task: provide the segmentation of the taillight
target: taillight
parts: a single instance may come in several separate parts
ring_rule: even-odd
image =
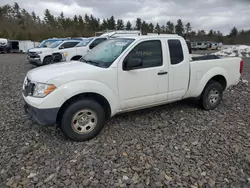
[[[240,63],[240,74],[242,74],[243,68],[243,60],[241,60]]]

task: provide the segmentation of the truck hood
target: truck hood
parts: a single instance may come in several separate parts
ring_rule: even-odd
[[[101,69],[103,69],[102,68],[88,64],[82,62],[76,61],[68,61],[70,62],[55,63],[57,64],[48,65],[37,68],[30,70],[27,74],[28,78],[32,81],[43,83],[45,83],[52,79],[72,74],[79,72],[81,72],[81,74],[95,72]]]
[[[30,51],[28,52],[42,52],[51,51],[51,48],[33,48],[28,50]]]

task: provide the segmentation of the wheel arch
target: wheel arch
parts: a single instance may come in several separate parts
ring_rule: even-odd
[[[83,56],[79,55],[76,55],[74,56],[69,60],[78,60]]]
[[[43,59],[42,63],[44,64],[44,61],[45,59],[51,57],[49,58],[53,58],[52,55],[46,55]]]
[[[221,84],[223,88],[223,92],[227,87],[227,81],[225,77],[225,76],[219,74],[215,76],[214,76],[208,80],[204,88],[202,89],[204,90],[208,84],[212,81],[215,81]]]
[[[64,102],[62,106],[60,108],[57,115],[57,119],[56,119],[58,124],[60,125],[60,121],[64,112],[69,105],[76,101],[86,99],[91,99],[97,101],[103,108],[105,112],[106,118],[107,120],[110,116],[111,118],[111,106],[107,99],[102,95],[97,93],[91,92],[87,92],[85,93],[81,93],[73,96]]]

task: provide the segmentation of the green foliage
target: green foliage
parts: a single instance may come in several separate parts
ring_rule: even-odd
[[[175,27],[175,30],[176,34],[183,36],[184,32],[184,26],[181,19],[179,19],[178,18],[177,23]]]
[[[220,31],[211,30],[206,34],[205,30],[193,31],[190,22],[185,23],[180,19],[178,19],[176,25],[172,21],[167,21],[165,25],[159,25],[159,22],[155,25],[152,23],[148,23],[140,18],[136,18],[134,27],[130,21],[125,22],[121,19],[116,20],[114,16],[101,20],[93,15],[75,15],[73,18],[65,17],[63,12],[58,16],[52,15],[49,9],[45,9],[43,18],[41,19],[34,11],[30,13],[18,6],[18,2],[11,6],[10,4],[0,6],[0,38],[6,38],[23,40],[25,39],[37,41],[41,41],[47,38],[54,37],[87,37],[94,36],[96,31],[105,30],[111,30],[115,29],[122,30],[124,29],[129,30],[135,29],[140,30],[143,34],[155,32],[158,33],[166,33],[170,34],[175,33],[186,37],[191,40],[207,40],[227,43],[250,44],[250,31],[242,30],[238,31],[234,26],[228,36],[223,36]]]

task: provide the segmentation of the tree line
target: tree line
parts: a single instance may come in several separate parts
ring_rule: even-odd
[[[148,23],[140,18],[137,18],[134,26],[130,21],[125,22],[121,19],[116,20],[114,16],[103,19],[98,18],[91,14],[90,15],[86,14],[84,16],[76,15],[72,18],[66,17],[62,11],[58,17],[51,14],[50,10],[46,9],[42,20],[34,11],[30,13],[24,9],[20,8],[17,2],[12,5],[7,4],[0,7],[0,21],[1,25],[0,30],[0,37],[5,38],[21,40],[29,40],[40,41],[47,38],[56,37],[87,37],[94,36],[96,32],[108,29],[109,30],[141,30],[143,34],[150,33],[158,33],[177,34],[185,37],[190,40],[206,40],[226,43],[231,44],[250,44],[250,30],[242,30],[238,31],[237,27],[233,27],[229,35],[224,36],[220,31],[211,30],[207,32],[203,30],[194,31],[190,22],[185,23],[179,18],[176,23],[167,20],[165,25],[160,25],[159,23],[153,24],[152,22]]]

